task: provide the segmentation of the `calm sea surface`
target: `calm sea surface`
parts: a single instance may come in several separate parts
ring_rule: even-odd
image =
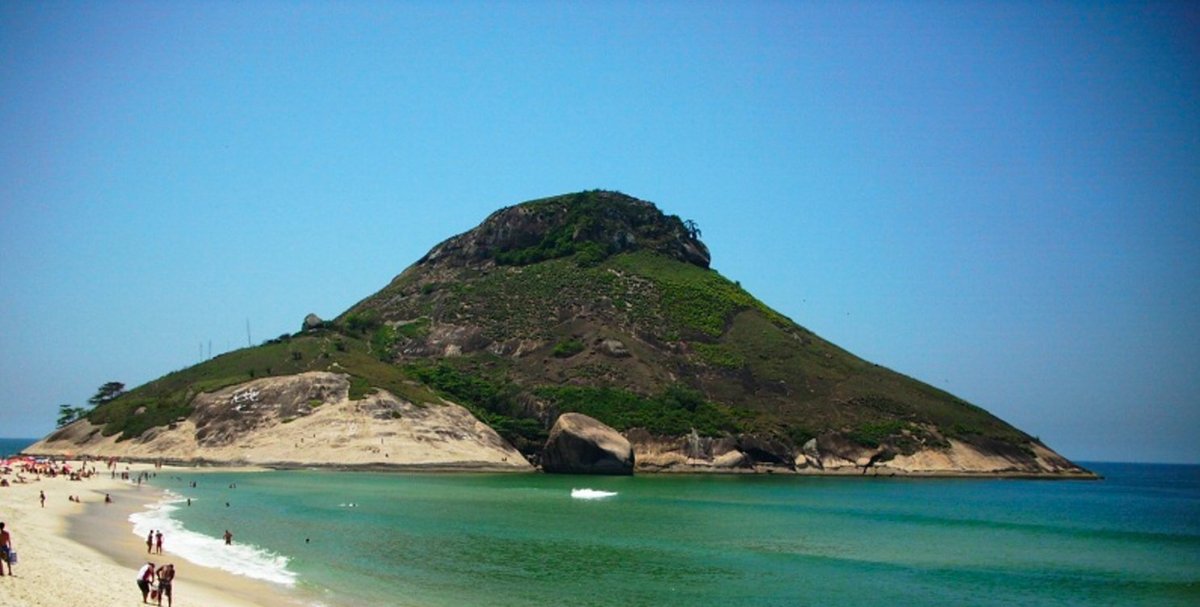
[[[26,439],[22,438],[0,438],[0,457],[17,454],[23,449],[37,441],[39,439],[33,438]]]
[[[1088,465],[1108,478],[1097,482],[1001,480],[916,480],[763,476],[651,476],[616,478],[542,475],[384,474],[313,471],[159,476],[153,483],[192,501],[159,504],[136,520],[142,535],[148,527],[167,529],[168,546],[189,556],[294,586],[294,593],[327,605],[620,605],[1017,605],[1200,605],[1200,467],[1095,463]],[[599,499],[573,498],[575,487],[616,493]],[[217,540],[226,528],[234,532],[236,552]]]

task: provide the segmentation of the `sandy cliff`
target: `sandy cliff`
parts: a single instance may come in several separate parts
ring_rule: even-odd
[[[349,398],[349,381],[343,374],[311,372],[288,376],[263,378],[195,397],[193,414],[165,427],[152,429],[138,438],[118,442],[118,435],[103,436],[100,427],[81,419],[27,448],[26,453],[46,455],[108,457],[271,466],[324,466],[525,471],[533,469],[520,453],[464,408],[452,403],[418,406],[381,391],[356,401]]]

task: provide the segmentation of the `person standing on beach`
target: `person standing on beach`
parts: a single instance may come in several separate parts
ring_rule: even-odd
[[[173,598],[172,583],[175,573],[173,564],[168,564],[157,570],[158,582],[159,582],[158,605],[161,607],[162,599],[164,595],[168,598],[168,607],[172,607]]]
[[[159,530],[155,533],[156,541],[156,554],[162,554],[163,540],[163,535],[161,530]]]
[[[154,532],[152,529],[148,534],[146,539],[147,551],[148,554],[151,554],[153,549],[153,542]]]
[[[138,571],[137,578],[137,584],[142,594],[143,599],[143,603],[147,603],[147,597],[149,596],[151,585],[154,579],[155,573],[155,564],[152,562],[148,562]]]
[[[12,577],[12,568],[11,555],[13,550],[12,545],[11,535],[5,528],[5,523],[0,521],[0,576],[4,576],[4,564],[8,563],[8,575]]]
[[[41,504],[41,507],[44,508],[46,497],[44,493],[44,491],[39,491],[39,496]]]

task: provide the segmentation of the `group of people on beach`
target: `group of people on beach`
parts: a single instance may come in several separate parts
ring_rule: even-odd
[[[162,554],[163,550],[163,534],[161,530],[151,530],[148,534],[146,539],[147,553]]]
[[[157,599],[157,605],[161,606],[163,597],[167,597],[168,607],[171,607],[173,600],[172,584],[175,576],[174,564],[166,564],[156,569],[155,563],[148,561],[137,573],[137,584],[142,595],[144,603],[149,603],[148,599]]]
[[[58,477],[73,480],[87,480],[96,475],[95,467],[85,460],[77,467],[51,460],[36,460],[30,458],[19,460],[5,460],[0,463],[0,485],[8,487],[10,476],[16,475],[16,482],[38,481]],[[161,607],[164,596],[169,607],[173,604],[173,583],[176,573],[173,562],[159,566],[147,560],[137,572],[137,585],[142,595],[143,603],[155,603]],[[128,482],[139,486],[158,475],[152,471],[132,471],[117,458],[96,461],[109,470],[114,478],[120,477]],[[10,531],[0,521],[0,576],[12,576],[16,556]],[[164,553],[164,530],[151,530],[146,538],[147,554],[160,555]],[[62,498],[46,490],[37,490],[35,498],[41,508],[47,508],[47,502]],[[226,529],[223,538],[225,545],[232,545],[233,534]],[[66,497],[70,502],[83,504],[81,497],[72,493]],[[113,504],[113,497],[108,493],[104,493],[103,501],[107,504]],[[32,478],[26,479],[21,473],[31,474]],[[190,484],[194,489],[198,484],[191,480]],[[236,484],[230,483],[230,489],[236,488]],[[155,469],[162,465],[156,462]]]
[[[30,481],[25,475],[31,473],[34,477],[33,481],[39,481],[44,477],[48,478],[67,477],[73,481],[85,480],[93,476],[96,472],[94,465],[89,467],[85,461],[78,470],[73,470],[65,463],[59,464],[49,460],[39,460],[32,458],[21,458],[23,459],[4,460],[0,461],[0,471],[5,475],[13,474],[17,483],[26,483]],[[1,478],[0,487],[7,487],[11,484],[7,478]]]

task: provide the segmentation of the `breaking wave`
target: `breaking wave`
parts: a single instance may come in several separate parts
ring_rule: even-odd
[[[298,574],[288,569],[289,557],[276,554],[268,550],[249,544],[224,545],[223,538],[211,537],[185,529],[182,524],[170,516],[185,499],[168,491],[164,499],[155,504],[147,504],[147,511],[131,514],[129,519],[133,524],[133,533],[143,540],[151,530],[161,530],[164,535],[164,552],[176,555],[196,565],[220,569],[236,574],[289,586],[294,586]]]
[[[617,492],[612,492],[597,490],[586,488],[580,489],[576,488],[571,490],[571,497],[575,499],[598,499],[616,496]]]

